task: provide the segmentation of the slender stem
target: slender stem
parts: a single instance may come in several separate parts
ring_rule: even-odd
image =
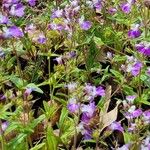
[[[14,40],[13,39],[12,44],[13,50],[16,57],[17,62],[17,66],[20,78],[22,79],[24,85],[23,75],[21,71],[21,68],[18,55],[14,44]]]
[[[50,81],[51,75],[51,68],[50,64],[51,66],[50,57],[48,57],[48,67],[49,79],[49,89],[50,87],[49,92],[50,96],[50,100],[52,100],[51,97],[52,99],[52,95],[51,90],[52,92],[51,81],[50,83],[51,79]]]
[[[76,150],[77,138],[77,132],[76,125],[76,121],[74,120],[75,133],[74,137],[74,141],[72,150]]]

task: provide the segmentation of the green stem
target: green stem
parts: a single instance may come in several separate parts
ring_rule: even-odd
[[[51,75],[51,69],[50,64],[51,66],[50,57],[48,57],[48,67],[49,79],[49,88],[50,88],[49,92],[50,96],[50,101],[52,97],[52,95],[51,90],[52,92],[51,81],[50,83],[51,79],[50,81]]]

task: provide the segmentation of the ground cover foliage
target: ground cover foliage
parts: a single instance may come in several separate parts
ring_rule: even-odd
[[[2,0],[0,3],[0,94],[0,150],[7,150],[95,150],[150,150],[150,82],[150,11],[150,0],[58,0],[54,1],[48,0]]]

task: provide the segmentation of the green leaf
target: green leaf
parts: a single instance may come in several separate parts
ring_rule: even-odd
[[[24,85],[24,84],[22,79],[17,77],[18,76],[12,75],[10,77],[10,81],[15,84],[16,87],[20,89],[22,89]]]
[[[61,129],[63,126],[68,115],[68,110],[67,109],[63,107],[63,109],[62,109],[59,121],[59,128]]]
[[[96,45],[94,41],[92,40],[90,43],[90,45],[89,50],[87,54],[88,56],[87,55],[86,65],[88,70],[91,70],[89,69],[93,68],[96,56],[98,51]]]
[[[105,44],[104,43],[101,38],[94,36],[94,42],[95,42],[97,46],[101,46]]]
[[[60,141],[60,139],[55,135],[54,134],[52,128],[48,127],[47,130],[47,135],[46,139],[47,145],[48,150],[57,150],[58,145]]]
[[[117,80],[118,78],[121,82],[124,78],[124,76],[119,72],[115,70],[111,69],[110,68],[110,72],[116,77]]]
[[[44,147],[45,145],[45,143],[41,143],[41,144],[36,145],[32,148],[29,150],[38,150]]]
[[[31,83],[27,85],[26,88],[31,88],[35,91],[39,93],[42,93],[43,95],[43,92],[38,86],[33,83]]]
[[[127,144],[131,142],[132,140],[132,135],[129,133],[123,133],[125,144]]]
[[[21,132],[18,136],[11,140],[10,144],[9,142],[9,147],[13,148],[11,149],[13,150],[17,150],[18,146],[21,144],[23,149],[23,146],[25,150],[26,148],[27,147],[23,144],[25,139],[27,136],[26,134],[22,133]]]

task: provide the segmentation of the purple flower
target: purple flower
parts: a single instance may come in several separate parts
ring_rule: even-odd
[[[5,122],[2,123],[1,126],[3,132],[6,130],[9,124],[6,120]],[[0,133],[1,135],[1,131]]]
[[[130,144],[127,144],[123,145],[123,146],[116,149],[117,150],[129,150]]]
[[[108,128],[108,129],[113,130],[111,131],[117,130],[121,132],[123,132],[124,129],[123,128],[120,123],[115,121],[115,122],[112,123]]]
[[[143,119],[145,124],[150,124],[150,110],[146,110],[148,111],[143,112]]]
[[[109,8],[108,12],[112,15],[114,15],[117,11],[117,9],[115,8]]]
[[[31,31],[31,32],[35,30],[36,28],[37,27],[33,25],[35,24],[28,24],[25,28],[26,33],[27,32]]]
[[[105,90],[100,86],[96,88],[96,87],[89,84],[87,84],[84,89],[87,96],[88,101],[89,100],[93,100],[96,96],[104,96],[105,94]]]
[[[92,24],[90,21],[84,21],[80,23],[80,25],[81,29],[85,30],[89,30],[91,28]]]
[[[11,5],[16,4],[21,0],[3,0],[3,8],[9,8]]]
[[[105,89],[104,91],[103,87],[100,86],[96,88],[96,95],[99,96],[105,96]]]
[[[84,140],[88,140],[92,138],[92,130],[90,128],[86,127],[85,127],[83,122],[82,122],[78,125],[77,129],[82,133],[80,134],[84,135]]]
[[[20,17],[24,16],[25,5],[24,7],[23,4],[19,3],[20,4],[16,4],[12,5],[9,13],[14,16]]]
[[[150,68],[148,68],[146,73],[150,76]]]
[[[0,94],[0,102],[2,99],[2,101],[6,99],[6,96],[2,94]]]
[[[36,0],[28,0],[29,5],[31,6],[35,6],[36,4]]]
[[[65,26],[62,24],[57,24],[56,26],[56,30],[61,31],[65,29]]]
[[[46,43],[46,37],[42,34],[40,34],[37,40],[38,42],[38,43],[42,44]]]
[[[33,90],[33,88],[27,88],[24,93],[24,96],[27,97],[30,95]]]
[[[131,104],[132,104],[136,97],[136,95],[128,95],[130,96],[126,96],[126,100]]]
[[[141,43],[135,45],[136,49],[141,53],[147,56],[150,56],[150,43],[145,42],[141,42]]]
[[[8,17],[4,16],[1,14],[0,15],[0,24],[8,24],[9,22],[9,21]]]
[[[121,5],[121,8],[124,13],[129,14],[131,11],[131,4],[129,3],[125,3]]]
[[[91,118],[92,117],[89,117],[87,113],[83,113],[81,119],[82,122],[86,124],[88,124]]]
[[[76,55],[76,51],[72,51],[68,53],[67,53],[66,57],[67,59],[71,59],[75,57]]]
[[[0,48],[0,58],[3,58],[5,55],[4,51]]]
[[[128,31],[128,37],[131,38],[136,38],[140,36],[141,35],[141,31],[139,29],[139,24],[135,24],[137,25],[134,25],[130,28],[132,29]]]
[[[141,150],[150,150],[150,135],[148,135],[142,142],[140,149],[141,147]]]
[[[92,130],[88,128],[89,129],[85,129],[84,132],[84,140],[90,140],[92,137]]]
[[[8,37],[20,38],[24,36],[23,31],[22,33],[21,29],[16,26],[13,26],[9,27],[9,28],[5,30],[4,36],[7,38]]]
[[[94,102],[91,102],[91,103],[87,105],[83,104],[81,107],[81,112],[86,114],[86,116],[90,118],[93,117],[96,107]],[[82,121],[84,121],[83,119]]]
[[[69,102],[67,106],[68,110],[72,113],[78,112],[79,108],[79,104],[78,104],[76,99],[75,98],[71,98],[70,100],[69,98]]]
[[[131,119],[136,118],[142,115],[142,113],[143,113],[141,109],[135,109],[135,106],[133,110],[132,107],[127,111],[129,112],[125,114],[125,116],[127,119]]]
[[[55,62],[56,60],[58,64],[63,64],[63,57],[61,56],[58,57],[54,59]]]
[[[132,66],[131,74],[134,76],[137,76],[139,74],[142,67],[142,63],[140,62],[138,62],[136,63]]]
[[[51,17],[51,18],[55,19],[53,18],[59,18],[63,16],[63,10],[58,8],[57,10],[53,10]]]
[[[77,83],[73,82],[72,82],[68,84],[67,85],[68,89],[70,93],[74,92],[75,91],[77,87]]]
[[[107,56],[106,57],[111,60],[112,60],[113,56],[113,53],[111,52],[107,52]]]
[[[101,0],[91,0],[93,1],[93,5],[96,10],[96,11],[100,11],[102,7],[102,4]]]

